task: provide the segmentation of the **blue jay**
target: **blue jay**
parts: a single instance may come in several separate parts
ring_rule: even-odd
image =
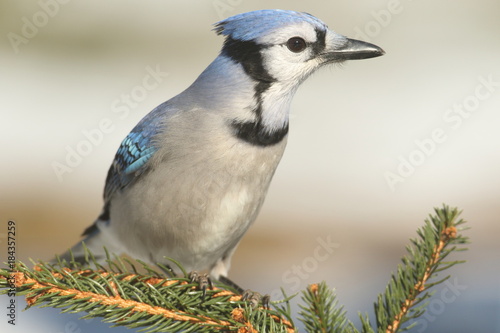
[[[232,255],[244,234],[257,217],[274,173],[285,149],[289,127],[289,112],[291,100],[300,84],[316,70],[324,65],[352,59],[364,59],[383,55],[384,51],[375,45],[345,37],[328,29],[324,23],[310,14],[283,10],[258,10],[237,15],[216,23],[214,31],[225,38],[220,54],[186,90],[155,108],[138,123],[122,142],[107,175],[104,193],[104,206],[95,223],[84,231],[84,242],[97,258],[105,259],[104,245],[111,253],[124,253],[147,262],[169,265],[168,257],[179,261],[186,270],[209,270],[211,278],[227,277]],[[71,250],[76,261],[82,261],[84,250],[80,241]],[[67,252],[60,257],[68,260],[71,255]]]

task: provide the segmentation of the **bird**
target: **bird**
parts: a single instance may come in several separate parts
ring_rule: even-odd
[[[323,21],[308,13],[276,9],[253,11],[235,15],[214,24],[213,31],[224,38],[220,53],[186,90],[156,107],[141,120],[122,141],[107,174],[104,190],[104,206],[94,223],[83,232],[83,239],[58,258],[84,262],[85,246],[99,261],[106,257],[105,249],[111,253],[125,254],[152,264],[162,264],[171,267],[173,258],[187,271],[207,271],[213,280],[228,276],[232,257],[241,239],[257,217],[274,174],[286,147],[289,129],[290,104],[297,89],[313,72],[328,64],[338,64],[345,61],[378,57],[385,53],[382,48],[370,43],[346,37],[331,30]]]

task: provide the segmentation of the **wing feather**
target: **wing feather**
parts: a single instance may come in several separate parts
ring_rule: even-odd
[[[114,194],[132,184],[139,179],[149,167],[148,163],[158,149],[155,145],[154,139],[164,128],[165,120],[174,112],[164,103],[156,108],[144,117],[132,130],[121,143],[114,158],[107,175],[104,193],[105,207],[107,206]]]

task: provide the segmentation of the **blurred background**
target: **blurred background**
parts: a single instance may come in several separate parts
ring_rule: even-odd
[[[435,207],[447,204],[463,209],[462,217],[469,222],[470,251],[452,257],[468,261],[450,270],[452,280],[438,287],[426,314],[411,332],[500,332],[500,201],[500,77],[499,0],[420,1],[399,0],[351,1],[263,1],[223,0],[197,1],[66,0],[10,1],[0,2],[1,175],[0,179],[1,261],[5,261],[5,239],[8,219],[17,221],[17,259],[48,259],[76,243],[83,229],[93,222],[101,208],[105,175],[120,142],[138,121],[154,107],[185,89],[217,55],[223,40],[212,31],[212,24],[234,14],[258,9],[277,8],[305,11],[319,17],[338,33],[377,44],[386,50],[386,56],[323,69],[305,82],[294,98],[288,147],[274,179],[259,218],[243,240],[234,258],[230,277],[244,287],[279,297],[277,290],[282,286],[289,294],[304,289],[308,284],[324,280],[335,289],[351,320],[358,324],[357,311],[372,313],[375,296],[382,291],[405,250],[405,246]],[[78,320],[78,315],[60,315],[54,309],[33,309],[21,312],[26,303],[19,297],[16,326],[8,325],[5,314],[0,315],[1,332],[126,332],[126,328],[110,328],[96,320]],[[0,313],[6,312],[7,297],[0,297]]]

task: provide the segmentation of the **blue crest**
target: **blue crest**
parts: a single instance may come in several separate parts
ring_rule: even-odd
[[[300,23],[304,21],[323,30],[328,27],[321,20],[307,13],[285,10],[275,10],[261,10],[243,13],[230,17],[215,24],[215,32],[220,35],[229,36],[234,39],[245,41],[252,40],[261,36],[269,34],[278,28],[287,25]]]

